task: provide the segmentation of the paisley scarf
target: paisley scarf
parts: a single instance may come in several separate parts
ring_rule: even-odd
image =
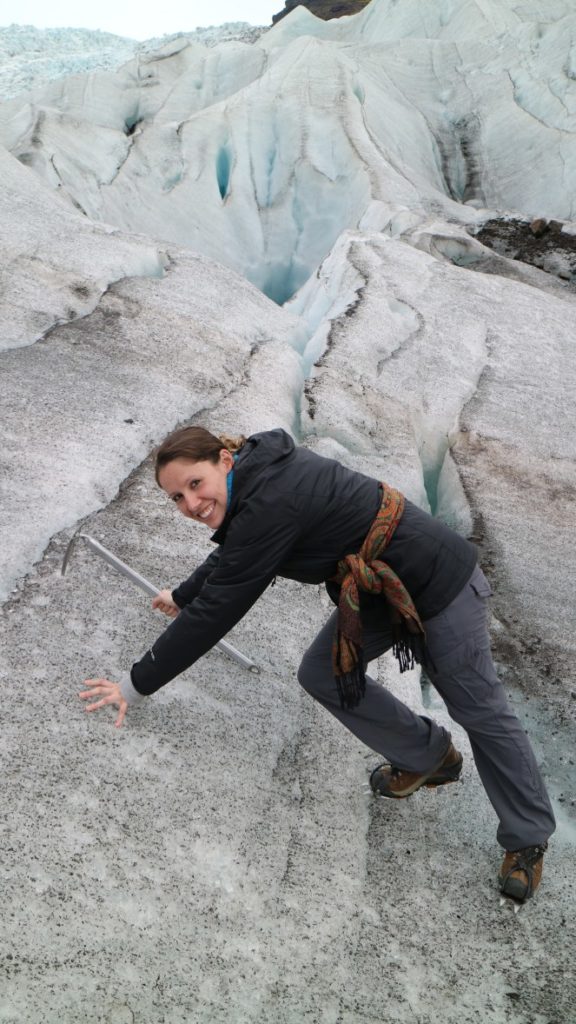
[[[381,556],[390,541],[404,510],[404,496],[393,488],[381,482],[382,500],[381,505],[358,554],[347,555],[338,564],[338,570],[332,579],[341,585],[338,607],[338,622],[333,644],[333,666],[342,708],[355,708],[365,693],[365,666],[363,657],[359,591],[382,595],[391,609],[394,635],[393,652],[399,662],[401,672],[413,668],[416,661],[425,664],[429,659],[426,649],[424,628],[411,597],[399,578]]]

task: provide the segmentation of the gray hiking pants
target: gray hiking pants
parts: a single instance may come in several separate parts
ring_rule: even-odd
[[[468,582],[452,603],[441,613],[425,622],[427,642],[436,670],[427,673],[445,702],[451,717],[465,729],[468,734],[479,775],[499,820],[498,842],[509,851],[544,842],[554,830],[555,824],[552,808],[532,750],[524,729],[509,706],[491,657],[486,606],[491,588],[478,566]],[[441,762],[450,742],[450,734],[430,719],[416,714],[379,684],[367,677],[366,694],[358,706],[350,710],[341,708],[332,669],[332,644],[337,618],[335,611],[305,654],[297,676],[301,685],[364,743],[399,768],[419,772],[429,771]],[[371,661],[392,647],[392,632],[386,628],[377,632],[364,629],[364,650],[366,661]]]

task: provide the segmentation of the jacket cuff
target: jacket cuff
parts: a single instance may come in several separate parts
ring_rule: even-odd
[[[123,672],[119,680],[119,685],[122,696],[127,702],[130,705],[136,704],[143,700],[145,695],[139,692],[133,685],[130,672]]]
[[[175,588],[171,593],[172,598],[174,602],[178,607],[181,610],[186,606],[187,602],[184,596],[181,592],[180,586]]]

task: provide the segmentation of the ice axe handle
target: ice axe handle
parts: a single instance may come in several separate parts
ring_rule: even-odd
[[[161,591],[140,574],[129,566],[89,535],[82,533],[77,534],[69,546],[62,569],[63,574],[69,559],[72,546],[77,538],[82,538],[89,547],[111,566],[127,578],[150,596],[156,597]],[[260,669],[254,662],[226,641],[220,640],[215,646],[239,663],[254,673],[259,675]]]
[[[85,534],[81,534],[87,545],[98,554],[105,561],[127,578],[133,582],[150,596],[157,596],[160,592],[160,590],[116,556],[106,549],[93,538]]]

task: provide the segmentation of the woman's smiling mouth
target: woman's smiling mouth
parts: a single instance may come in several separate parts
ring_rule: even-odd
[[[201,512],[196,512],[196,517],[202,520],[205,520],[209,518],[213,512],[215,508],[215,500],[211,504]]]

